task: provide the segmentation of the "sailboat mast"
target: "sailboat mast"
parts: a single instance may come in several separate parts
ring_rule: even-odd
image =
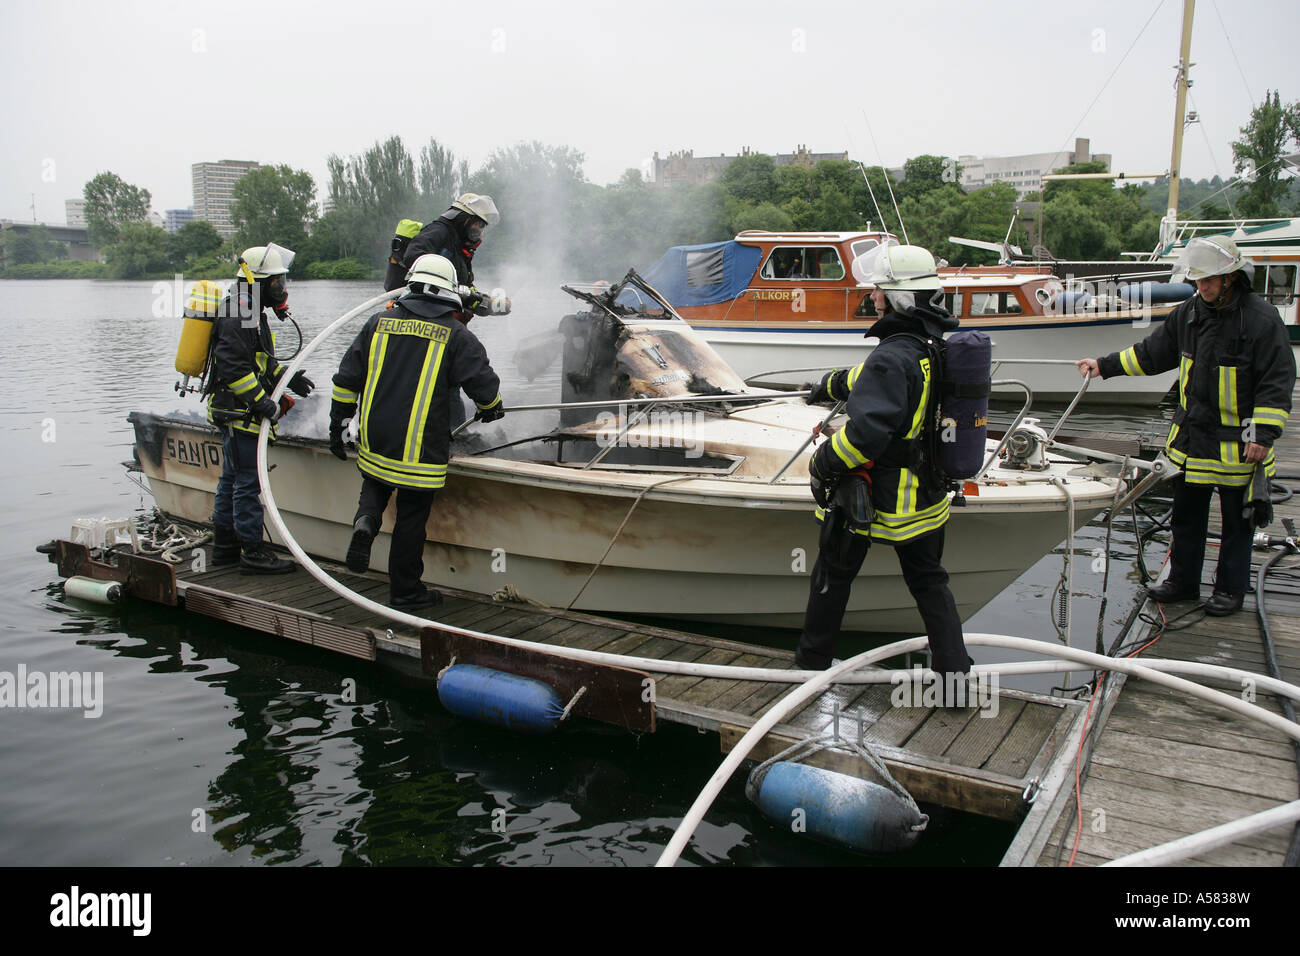
[[[1181,170],[1181,158],[1183,142],[1187,93],[1189,85],[1190,51],[1195,0],[1184,0],[1180,54],[1178,65],[1176,104],[1172,151],[1169,175],[1170,179],[1167,218],[1171,228],[1176,221]]]

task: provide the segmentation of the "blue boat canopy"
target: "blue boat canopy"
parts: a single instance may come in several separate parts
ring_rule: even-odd
[[[730,240],[722,242],[671,247],[662,258],[641,275],[675,307],[709,305],[734,299],[747,288],[760,263],[762,249]],[[634,305],[635,297],[626,303],[620,295],[619,304]]]

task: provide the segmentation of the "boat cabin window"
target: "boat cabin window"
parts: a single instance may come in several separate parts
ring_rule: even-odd
[[[879,245],[879,242],[875,239],[863,239],[852,242],[851,247],[852,255],[854,260],[861,258]]]
[[[845,272],[838,252],[834,247],[778,247],[772,250],[758,275],[764,279],[792,279],[799,280],[810,279],[831,280],[844,278]]]
[[[1004,292],[972,292],[970,298],[971,304],[970,315],[1020,314],[1023,310],[1014,292]]]
[[[854,314],[854,318],[876,318],[877,314],[869,292],[864,294]],[[961,316],[961,297],[959,293],[945,292],[943,299],[943,308],[954,316]]]
[[[723,249],[696,251],[686,251],[685,256],[687,287],[705,287],[721,284],[724,278],[723,265]]]
[[[1269,265],[1257,264],[1253,284],[1254,291],[1264,297],[1267,302],[1275,306],[1291,305],[1295,301],[1296,287],[1296,265]]]

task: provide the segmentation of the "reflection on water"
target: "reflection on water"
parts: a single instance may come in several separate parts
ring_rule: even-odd
[[[0,744],[0,861],[11,864],[104,865],[254,864],[639,865],[652,863],[720,759],[716,737],[670,725],[643,737],[580,722],[549,739],[525,739],[460,721],[442,710],[430,689],[410,686],[378,668],[139,602],[111,610],[65,602],[35,544],[66,533],[76,516],[127,516],[152,505],[119,466],[131,456],[130,409],[199,407],[173,390],[178,319],[152,311],[163,291],[150,282],[0,282],[0,355],[7,381],[0,403],[0,436],[10,461],[1,478],[7,531],[0,543],[0,594],[8,610],[0,630],[0,671],[102,671],[106,697],[103,717],[88,721],[76,710],[4,710]],[[808,844],[769,826],[746,801],[736,777],[707,817],[684,860],[707,864],[860,865],[865,858]],[[502,380],[508,404],[558,400],[558,367],[527,383],[512,366],[516,343],[551,328],[571,306],[555,284],[511,289],[515,314],[474,321]],[[916,851],[873,864],[995,864],[1013,833],[1011,826],[933,810],[933,823]],[[972,629],[1053,637],[1047,603],[1062,560],[1051,554],[970,623]],[[290,305],[308,337],[376,290],[368,283],[303,282],[293,285]],[[1091,568],[1103,532],[1089,527],[1077,541],[1075,645],[1090,648],[1102,576]],[[1131,536],[1117,527],[1107,628],[1126,616],[1135,581]],[[307,371],[323,389],[361,320],[311,357]],[[1146,414],[1106,411],[1116,429],[1138,426]],[[519,426],[543,431],[550,421],[540,412]],[[792,633],[769,636],[790,646]]]

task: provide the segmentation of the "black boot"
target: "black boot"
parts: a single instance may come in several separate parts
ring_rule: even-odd
[[[346,565],[351,572],[359,574],[363,573],[369,569],[371,546],[378,529],[378,521],[370,515],[363,515],[356,519],[354,530],[345,559]]]
[[[296,567],[293,562],[278,558],[261,541],[244,543],[239,560],[242,574],[281,574],[293,571]]]
[[[407,610],[440,606],[443,602],[443,597],[439,591],[425,587],[421,592],[414,595],[400,596],[391,596],[388,606],[401,610]]]
[[[241,546],[233,528],[214,527],[211,564],[215,567],[233,564],[239,561],[241,552]]]

